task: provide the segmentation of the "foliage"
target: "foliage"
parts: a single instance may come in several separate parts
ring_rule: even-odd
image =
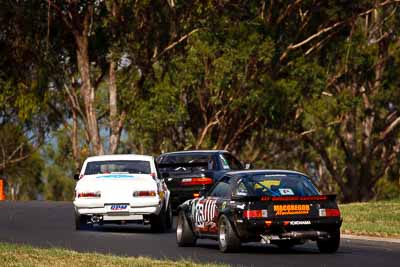
[[[336,192],[344,202],[361,201],[396,195],[396,183],[400,174],[398,163],[400,148],[399,136],[400,32],[399,2],[395,1],[227,1],[53,1],[6,1],[0,11],[0,125],[15,125],[26,138],[25,146],[40,150],[46,165],[42,173],[46,198],[71,199],[73,183],[68,179],[88,155],[107,153],[141,153],[157,155],[162,152],[185,149],[227,149],[259,167],[296,169],[309,173],[324,192]],[[20,162],[30,155],[21,155]],[[383,190],[385,183],[391,190]]]
[[[12,124],[3,124],[0,130],[0,152],[0,162],[9,162],[0,171],[0,177],[4,179],[7,185],[6,189],[7,193],[6,195],[7,199],[16,200],[23,200],[36,199],[38,195],[42,193],[43,189],[43,182],[41,179],[41,173],[44,163],[39,153],[27,142],[27,138],[24,134],[20,127]],[[23,160],[15,162],[8,160],[10,158],[15,160],[18,156],[13,156],[14,153],[26,156]]]

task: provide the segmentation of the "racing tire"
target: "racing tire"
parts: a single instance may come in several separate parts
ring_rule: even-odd
[[[227,216],[226,215],[222,215],[219,220],[218,225],[218,242],[220,250],[220,251],[224,253],[229,252],[234,252],[238,250],[241,246],[241,242],[233,228]]]
[[[185,213],[181,210],[178,214],[176,236],[177,243],[179,247],[190,247],[195,246],[196,242],[196,237],[191,228],[186,217]]]
[[[279,240],[281,241],[276,241],[275,243],[280,249],[285,250],[289,250],[294,246],[298,244],[299,244],[299,242],[295,242],[291,240]]]
[[[340,231],[338,230],[330,234],[330,237],[326,239],[321,239],[317,240],[317,244],[318,248],[321,253],[334,253],[338,250],[340,243]]]
[[[78,214],[80,213],[75,212],[75,230],[87,230],[91,229],[93,225],[88,223],[89,219],[89,216],[83,215]]]
[[[172,208],[170,203],[169,202],[166,214],[167,218],[165,219],[167,219],[166,223],[167,229],[169,232],[172,228],[173,224],[173,213]]]
[[[168,213],[168,207],[166,211],[165,206],[164,206],[158,215],[153,214],[150,218],[151,230],[153,232],[159,233],[163,233],[167,231],[169,229],[168,226],[168,216],[167,211]]]

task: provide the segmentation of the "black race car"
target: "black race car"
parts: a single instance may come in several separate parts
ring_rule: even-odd
[[[292,171],[270,170],[254,170],[250,171],[240,171],[227,173],[202,197],[189,200],[178,207],[178,220],[176,234],[178,246],[193,246],[198,238],[208,238],[218,240],[219,247],[222,252],[235,251],[245,242],[259,242],[278,245],[283,248],[289,248],[298,244],[302,244],[308,240],[316,241],[320,252],[327,253],[332,253],[337,251],[340,241],[340,229],[342,221],[335,195],[320,195],[311,180],[304,174]]]
[[[157,166],[169,189],[171,193],[171,199],[172,209],[174,210],[185,201],[199,196],[199,192],[207,190],[227,172],[234,170],[241,170],[245,168],[240,161],[227,151],[219,150],[196,150],[192,151],[181,151],[161,154],[157,159]]]

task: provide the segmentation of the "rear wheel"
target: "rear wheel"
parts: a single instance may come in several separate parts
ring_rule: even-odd
[[[338,230],[330,234],[330,237],[327,239],[323,239],[317,240],[317,245],[321,253],[333,253],[337,251],[339,247],[340,243],[340,231]]]
[[[182,247],[186,247],[193,246],[196,244],[196,237],[193,232],[188,222],[185,214],[184,211],[180,211],[178,214],[177,228],[176,233],[176,237],[178,246]]]
[[[168,222],[169,219],[172,223],[172,218],[170,219],[168,217],[169,212],[167,211],[171,208],[169,206],[167,207],[164,206],[158,215],[153,214],[150,218],[151,230],[154,232],[163,233],[170,229],[170,228],[172,225],[173,224]]]
[[[167,223],[166,221],[167,230],[170,230],[172,228],[173,224],[173,214],[171,205],[169,202],[166,214],[167,216]]]
[[[92,228],[92,224],[89,224],[89,216],[85,215],[81,215],[77,212],[75,210],[75,229],[78,230],[87,230],[91,228]]]
[[[221,252],[232,252],[236,251],[240,248],[241,244],[240,239],[239,239],[230,222],[226,215],[222,215],[219,220],[218,227],[218,233],[219,231],[218,239],[219,247]]]

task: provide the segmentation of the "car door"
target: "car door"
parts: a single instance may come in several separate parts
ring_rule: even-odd
[[[231,193],[230,177],[224,176],[220,181],[216,183],[207,196],[203,198],[198,201],[195,207],[195,228],[198,232],[210,234],[216,234],[218,230],[218,217],[221,206],[225,204]]]

